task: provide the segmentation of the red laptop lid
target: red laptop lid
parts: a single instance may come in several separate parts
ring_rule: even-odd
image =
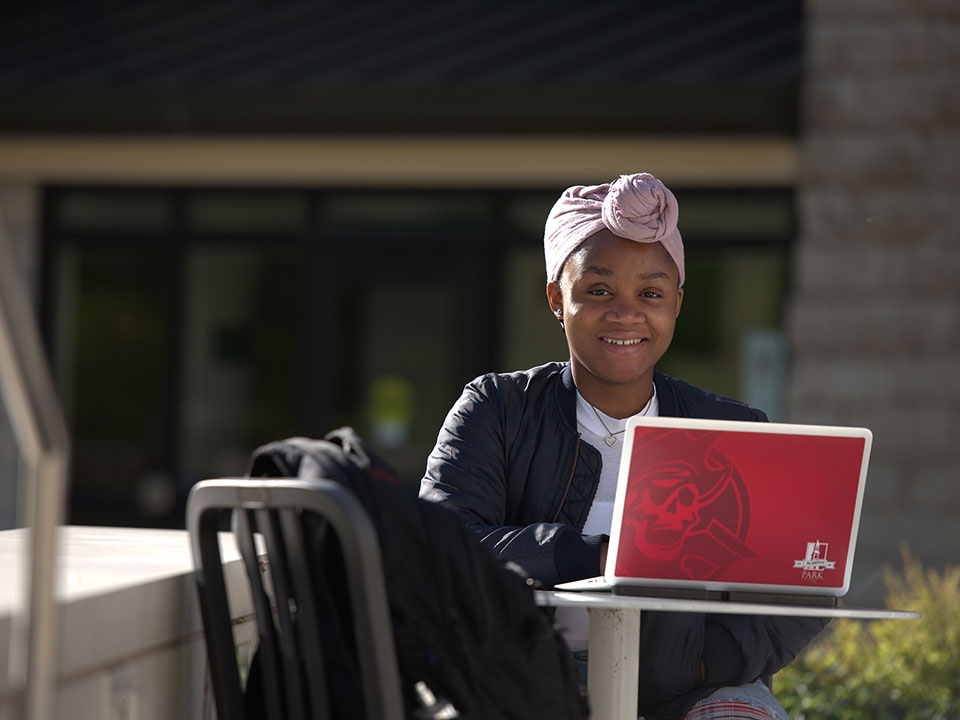
[[[778,424],[683,420],[666,418],[636,418],[628,427],[612,533],[616,580],[632,579],[639,584],[705,587],[709,589],[776,590],[842,595],[848,588],[871,436],[866,429]]]

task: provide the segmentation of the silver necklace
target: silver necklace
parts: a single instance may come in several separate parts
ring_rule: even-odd
[[[609,447],[613,447],[617,445],[618,441],[617,435],[624,433],[626,429],[615,432],[611,432],[604,422],[596,408],[591,403],[590,405],[599,421],[607,433],[607,434],[604,440]]]
[[[608,446],[612,448],[617,445],[619,439],[615,436],[625,433],[625,428],[619,431],[613,432],[607,427],[601,416],[596,408],[592,403],[588,403],[606,432],[608,432],[604,439]],[[655,388],[654,390],[654,394],[638,415],[642,416],[646,416],[649,411],[655,395]]]

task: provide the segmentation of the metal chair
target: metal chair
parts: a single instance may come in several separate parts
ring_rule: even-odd
[[[323,571],[305,530],[305,523],[333,530],[347,580],[348,610],[353,619],[352,638],[368,719],[401,720],[404,711],[381,558],[376,533],[363,507],[344,486],[325,480],[260,480],[234,479],[201,481],[191,491],[187,506],[187,526],[191,540],[204,630],[218,716],[226,720],[244,720],[247,716],[241,685],[218,538],[226,510],[233,513],[233,529],[250,584],[260,640],[257,659],[261,665],[265,713],[269,719],[332,718],[327,662],[344,662],[342,657],[326,657],[321,623],[329,618],[321,617],[316,595],[316,573]],[[272,603],[259,566],[265,559],[274,602]],[[255,533],[262,534],[264,552],[258,554]]]

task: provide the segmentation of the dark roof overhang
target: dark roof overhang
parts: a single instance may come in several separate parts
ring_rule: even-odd
[[[13,10],[0,27],[0,132],[157,133],[314,133],[318,132],[491,133],[796,133],[802,54],[802,0],[679,0],[658,4],[619,0],[587,3],[551,2],[492,3],[469,0],[423,3],[412,0],[377,0],[364,3],[164,3],[130,4],[87,2]]]

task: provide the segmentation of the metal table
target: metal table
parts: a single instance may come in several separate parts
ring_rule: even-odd
[[[544,590],[535,592],[537,603],[543,606],[573,606],[587,608],[590,617],[588,691],[592,709],[592,717],[601,720],[636,720],[638,713],[639,645],[642,611],[658,611],[721,614],[769,615],[866,619],[920,619],[920,612],[898,610],[745,602],[731,602],[715,600],[693,600],[653,597],[618,595],[606,592],[579,592]]]

